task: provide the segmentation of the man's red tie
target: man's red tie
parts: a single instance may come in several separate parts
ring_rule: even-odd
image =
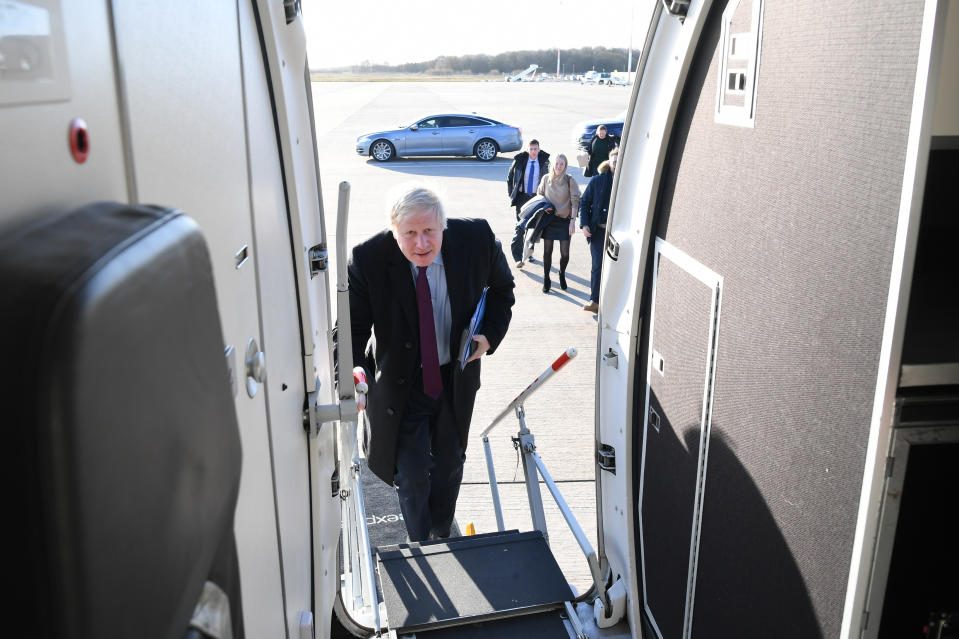
[[[416,282],[416,290],[419,319],[419,325],[424,392],[434,398],[439,397],[442,387],[433,312],[430,289],[426,275],[427,267],[418,267],[418,274]]]

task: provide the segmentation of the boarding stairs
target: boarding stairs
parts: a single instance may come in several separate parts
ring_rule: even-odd
[[[507,82],[516,82],[525,81],[527,78],[532,79],[539,67],[537,64],[531,64],[528,68],[512,76],[507,76]]]
[[[575,596],[550,549],[540,488],[540,477],[546,484],[588,559],[601,601],[605,596],[605,583],[594,551],[538,455],[532,433],[526,428],[524,400],[577,354],[573,348],[564,353],[498,415],[482,433],[498,530],[490,533],[375,547],[370,543],[360,456],[355,425],[348,423],[341,426],[340,450],[356,462],[348,464],[350,471],[341,492],[344,552],[342,600],[352,606],[351,615],[363,619],[368,636],[432,638],[453,637],[522,637],[526,639],[585,638],[574,608]],[[490,431],[511,412],[517,415],[521,428],[513,440],[522,457],[534,529],[529,531],[505,530],[488,437]],[[363,374],[357,370],[354,380],[361,393],[366,388]]]

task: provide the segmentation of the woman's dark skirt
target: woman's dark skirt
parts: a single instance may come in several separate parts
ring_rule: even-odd
[[[551,240],[568,241],[570,238],[569,230],[570,218],[561,218],[554,216],[547,227],[543,230],[542,239]]]

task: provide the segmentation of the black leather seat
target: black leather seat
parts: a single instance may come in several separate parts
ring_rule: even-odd
[[[195,605],[206,581],[213,581],[229,595],[234,637],[243,637],[233,524],[241,466],[240,443],[208,251],[196,224],[180,212],[154,207],[99,203],[62,215],[30,220],[0,230],[0,331],[9,357],[0,369],[0,386],[3,390],[4,471],[10,506],[7,516],[8,585],[14,586],[4,631],[10,637],[11,626],[28,630],[23,636],[100,638],[107,637],[182,637],[187,634]]]

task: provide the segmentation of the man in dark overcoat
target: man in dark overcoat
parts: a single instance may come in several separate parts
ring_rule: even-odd
[[[369,428],[367,453],[369,469],[384,481],[397,487],[401,510],[411,542],[449,536],[463,470],[466,446],[476,393],[480,386],[481,356],[493,353],[507,333],[514,301],[513,278],[501,246],[485,219],[447,219],[439,198],[429,189],[413,186],[396,198],[390,210],[390,228],[354,247],[348,268],[353,362],[366,366],[370,387],[365,407]],[[461,371],[460,356],[467,327],[486,286],[485,311],[480,329],[473,339],[475,348]]]
[[[584,173],[584,177],[592,177],[598,173],[598,167],[609,159],[610,152],[619,145],[619,138],[612,134],[608,133],[607,127],[601,123],[587,145],[587,150],[589,154],[589,161]]]
[[[522,206],[535,195],[541,177],[549,174],[549,153],[541,150],[538,140],[534,139],[528,143],[528,150],[517,154],[514,158],[506,178],[511,205],[515,207],[517,221],[519,221]]]
[[[582,307],[586,312],[598,313],[598,305],[603,257],[605,246],[606,229],[614,175],[618,160],[618,147],[610,152],[608,160],[597,167],[598,174],[591,178],[580,200],[579,217],[579,226],[587,240],[591,255],[590,301]]]

